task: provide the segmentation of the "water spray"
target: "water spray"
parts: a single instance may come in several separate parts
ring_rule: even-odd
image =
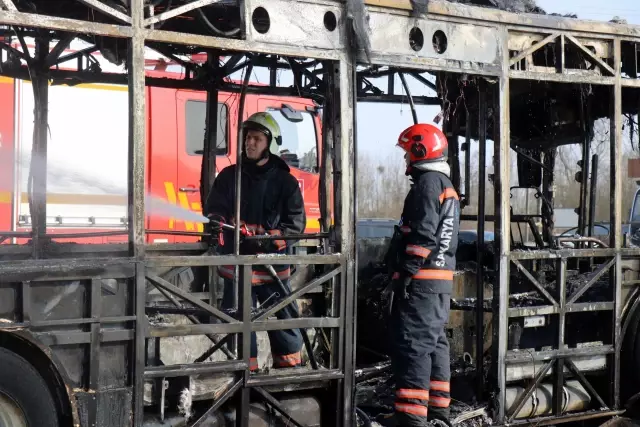
[[[111,182],[107,182],[91,175],[88,171],[69,170],[54,162],[47,161],[47,178],[49,183],[54,183],[58,186],[64,187],[67,193],[72,188],[82,187],[84,193],[99,193],[120,196],[127,202],[127,188]],[[199,223],[208,223],[209,219],[201,214],[171,203],[157,196],[146,194],[145,199],[145,214],[155,216]],[[21,152],[17,160],[20,168],[29,171],[31,152]],[[13,176],[10,180],[0,182],[0,193],[13,193]],[[0,165],[4,165],[7,161],[0,161]],[[21,192],[27,190],[21,188]]]
[[[210,219],[198,213],[170,203],[158,197],[148,194],[145,198],[145,209],[146,213],[161,216],[176,218],[186,221],[205,223],[210,223]]]

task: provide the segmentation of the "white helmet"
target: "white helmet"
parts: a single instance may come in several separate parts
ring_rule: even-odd
[[[251,115],[242,125],[243,130],[254,130],[259,131],[266,135],[270,151],[275,154],[278,152],[278,146],[282,146],[282,138],[280,128],[278,123],[269,112],[259,112]]]

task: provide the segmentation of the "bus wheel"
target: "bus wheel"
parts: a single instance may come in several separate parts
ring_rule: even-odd
[[[0,405],[0,425],[7,427],[58,427],[58,416],[55,404],[47,385],[44,380],[31,364],[18,355],[4,348],[0,348]]]

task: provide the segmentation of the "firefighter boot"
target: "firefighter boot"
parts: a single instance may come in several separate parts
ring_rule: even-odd
[[[394,413],[388,413],[386,414],[381,414],[376,417],[375,422],[379,424],[384,427],[416,427],[415,424],[410,425],[401,423],[398,419],[398,416]],[[435,424],[431,421],[426,421],[426,419],[421,427],[445,427],[444,424]]]
[[[381,414],[376,417],[375,421],[379,424],[384,427],[401,427],[398,423],[397,416],[393,413],[389,413],[385,414]]]

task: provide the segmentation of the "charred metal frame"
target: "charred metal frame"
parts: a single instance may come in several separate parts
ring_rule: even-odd
[[[509,318],[543,313],[557,315],[561,326],[555,350],[534,353],[534,359],[548,361],[544,371],[556,366],[554,410],[561,406],[562,366],[566,365],[603,406],[603,410],[522,421],[545,424],[612,415],[620,411],[620,364],[622,296],[622,258],[640,258],[640,249],[622,249],[621,168],[622,88],[640,88],[640,79],[623,78],[621,67],[621,43],[640,43],[640,27],[505,12],[444,2],[430,2],[427,19],[412,19],[410,0],[364,0],[370,18],[370,49],[352,54],[354,17],[342,1],[308,0],[293,3],[280,0],[240,0],[243,40],[156,30],[152,24],[213,2],[203,0],[145,19],[143,0],[131,0],[130,16],[94,0],[81,1],[116,21],[113,25],[19,12],[10,0],[0,1],[0,24],[127,39],[129,51],[127,80],[130,94],[129,245],[128,255],[120,258],[81,258],[38,260],[38,244],[34,245],[33,260],[0,262],[1,280],[24,282],[22,292],[28,296],[30,281],[76,278],[91,280],[96,276],[129,278],[137,296],[133,316],[103,318],[97,309],[91,311],[91,333],[51,333],[38,337],[43,344],[64,342],[91,343],[91,353],[97,354],[101,341],[132,340],[135,344],[133,425],[141,425],[144,377],[169,377],[195,369],[200,372],[231,371],[239,373],[237,381],[208,411],[212,412],[235,393],[242,412],[237,425],[248,425],[249,388],[255,387],[259,394],[279,411],[283,408],[261,387],[295,380],[288,376],[249,376],[249,332],[260,330],[318,327],[332,327],[333,358],[330,371],[303,374],[296,381],[334,381],[337,411],[334,426],[351,425],[354,378],[355,331],[351,327],[355,309],[355,169],[354,115],[356,99],[372,95],[366,83],[367,72],[356,74],[355,63],[409,69],[413,77],[424,71],[479,75],[498,86],[494,93],[499,109],[494,148],[495,228],[498,232],[497,284],[494,297],[495,339],[491,375],[495,378],[496,422],[515,424],[512,408],[505,408],[506,366],[521,357],[507,349]],[[328,104],[332,119],[325,118],[325,141],[333,141],[323,158],[326,168],[322,186],[327,189],[328,169],[335,176],[337,254],[286,256],[164,256],[145,244],[144,213],[145,83],[162,85],[144,75],[144,42],[200,46],[218,51],[313,58],[331,71],[324,83],[325,96],[339,104]],[[510,234],[510,81],[517,79],[610,86],[612,101],[611,188],[611,218],[614,240],[611,249],[562,249],[524,252],[511,249]],[[333,266],[322,278],[334,281],[334,317],[280,321],[265,320],[267,313],[252,318],[250,307],[250,265],[265,264],[315,264]],[[145,368],[145,340],[149,337],[240,333],[238,361]],[[239,266],[238,309],[242,319],[236,320],[149,272],[156,267],[216,266],[229,264]],[[149,329],[145,315],[146,280],[221,319],[221,323]],[[603,303],[575,303],[580,295],[566,296],[566,260],[577,257],[608,258],[600,274],[610,269],[614,299]],[[573,311],[609,310],[614,320],[613,344],[586,351],[562,348],[565,315]],[[577,354],[609,354],[614,382],[609,400],[596,395],[570,359]],[[252,28],[249,17],[257,6],[269,10],[277,28],[318,18],[329,10],[337,19],[339,31],[317,33],[318,23],[298,34],[261,33]],[[509,276],[513,263],[549,301],[550,305],[524,309],[509,309]],[[523,259],[555,261],[559,296],[548,295],[522,266]],[[451,38],[449,49],[441,52],[427,42],[419,49],[410,48],[403,31],[390,39],[382,28],[417,28],[427,36],[439,31]],[[537,67],[531,58],[534,52],[553,42],[561,59],[555,69]],[[574,45],[594,67],[589,70],[572,70],[565,67],[563,46]],[[23,322],[2,325],[4,330],[35,327],[29,320],[29,306],[23,306]],[[135,322],[135,326],[100,334],[100,323]],[[471,32],[477,37],[466,50],[454,38]],[[488,218],[483,211],[478,216],[479,237]],[[523,36],[537,41],[523,48],[516,47]],[[46,136],[39,135],[37,149],[46,151]],[[398,102],[391,84],[385,101]],[[205,80],[188,86],[212,90]],[[531,386],[517,400],[520,405],[533,390]],[[435,99],[414,98],[415,103],[435,103]],[[484,130],[488,124],[481,118],[477,126]],[[322,212],[326,231],[329,212]],[[482,302],[479,297],[477,311],[481,320]],[[91,363],[93,385],[97,366]],[[42,183],[35,196],[44,195]]]
[[[349,167],[355,151],[353,133],[353,76],[349,70],[353,61],[346,49],[303,49],[269,41],[259,42],[249,28],[247,41],[206,37],[201,42],[185,39],[184,34],[148,29],[150,25],[214,2],[201,0],[145,20],[143,1],[131,2],[130,17],[96,0],[82,0],[85,4],[129,26],[99,24],[21,13],[13,7],[0,13],[0,23],[9,25],[15,19],[22,26],[51,29],[125,38],[128,43],[128,76],[86,72],[75,75],[88,81],[128,82],[130,111],[129,158],[129,256],[110,260],[94,258],[34,261],[46,252],[38,245],[34,245],[33,260],[22,262],[3,262],[1,280],[5,282],[18,279],[24,283],[22,300],[28,301],[29,280],[88,279],[97,274],[102,277],[129,279],[135,291],[134,316],[107,318],[92,310],[91,319],[74,321],[91,325],[91,334],[48,333],[37,337],[42,344],[86,343],[91,345],[90,381],[86,385],[95,391],[99,365],[94,362],[100,350],[100,343],[131,340],[134,344],[133,389],[133,423],[137,426],[143,422],[143,388],[145,379],[186,376],[198,373],[225,372],[237,375],[234,383],[209,410],[191,425],[199,425],[228,399],[236,397],[238,407],[238,425],[247,426],[249,421],[249,393],[252,388],[271,406],[297,424],[268,391],[268,387],[300,383],[319,384],[324,388],[329,387],[334,400],[333,425],[351,425],[354,352],[352,322],[354,314],[355,252],[353,227],[355,223],[353,170]],[[145,92],[145,83],[164,83],[145,79],[144,42],[162,42],[193,44],[233,53],[241,58],[246,53],[250,64],[270,60],[261,53],[312,58],[329,66],[333,75],[331,88],[320,87],[315,93],[332,98],[333,118],[325,121],[325,131],[334,137],[327,140],[333,148],[324,159],[334,172],[333,186],[336,192],[335,223],[331,246],[337,250],[315,255],[250,257],[237,254],[228,256],[164,256],[145,244]],[[327,369],[276,375],[249,375],[249,345],[251,332],[294,328],[325,328],[331,331],[333,351]],[[214,267],[220,265],[236,265],[238,289],[238,320],[192,294],[182,290],[154,272],[157,268]],[[192,364],[165,366],[149,366],[146,362],[146,341],[156,338],[203,334],[211,338],[214,344],[209,353],[220,347],[212,335],[240,334],[237,345],[238,358],[227,362],[200,363],[206,356]],[[312,264],[328,270],[263,313],[255,314],[251,312],[251,265],[265,264]],[[183,301],[218,319],[218,323],[204,324],[195,321],[189,326],[150,327],[144,314],[148,282],[180,309]],[[333,300],[326,317],[274,320],[266,319],[313,288],[327,285]],[[245,93],[248,85],[224,85],[222,72],[214,75],[213,86],[207,78],[184,85],[177,81],[164,82],[167,86],[209,89],[209,97],[224,89]],[[22,309],[22,322],[3,324],[3,330],[58,326],[60,322],[29,322],[29,306]],[[43,207],[40,214],[34,216],[34,237],[46,238]],[[54,58],[43,71],[47,73],[46,78],[69,77],[74,74],[48,69],[56,62]],[[100,324],[135,322],[113,332],[101,332]],[[46,133],[36,133],[34,147],[46,154]],[[208,187],[215,164],[205,164],[203,186]],[[244,15],[249,16],[257,1],[240,3]],[[97,402],[90,404],[88,422],[96,423]],[[33,68],[6,73],[14,78],[27,77]],[[294,72],[310,74],[293,59],[288,61]],[[298,87],[279,94],[306,95],[306,89]],[[35,200],[44,206],[45,189],[35,193]],[[328,229],[323,233],[301,237],[329,239]],[[215,126],[207,134],[207,141],[215,141]],[[35,178],[46,183],[46,172]],[[46,116],[37,122],[46,128]],[[331,8],[339,15],[342,9],[336,5]],[[337,39],[342,30],[336,30],[332,37]],[[15,56],[15,48],[3,47]],[[248,88],[255,91],[268,92],[263,88]],[[313,86],[322,83],[321,79],[314,79]],[[86,253],[96,250],[95,246],[86,248]],[[239,193],[236,202],[236,217],[239,206]],[[226,75],[235,69],[229,64]],[[274,2],[261,2],[271,8]],[[235,234],[236,244],[239,237],[238,228]],[[277,6],[282,9],[287,1]],[[92,289],[101,289],[94,283]]]

